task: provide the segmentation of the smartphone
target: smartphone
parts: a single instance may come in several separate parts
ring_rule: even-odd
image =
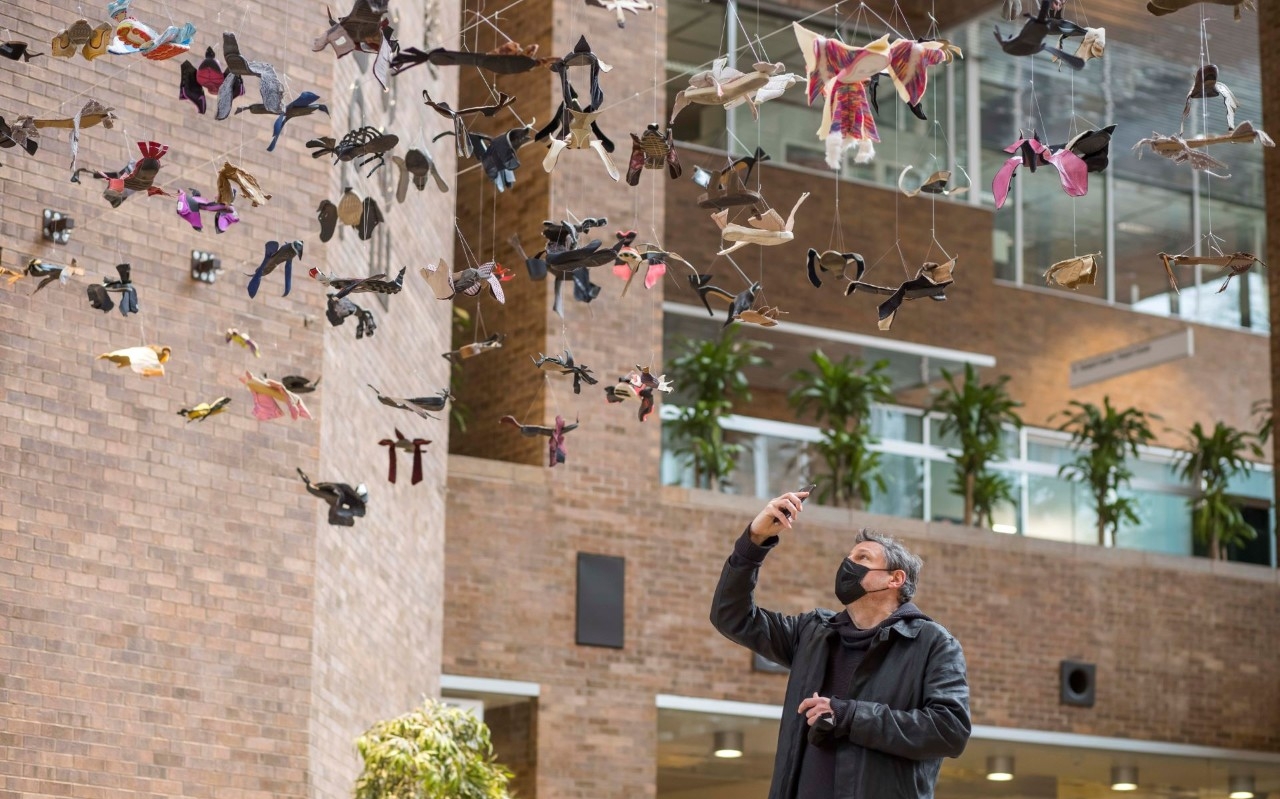
[[[801,500],[802,504],[812,492],[816,490],[817,484],[811,483],[800,489],[800,493],[806,493],[806,497]],[[782,508],[781,512],[788,518],[792,517],[790,512],[787,508]]]

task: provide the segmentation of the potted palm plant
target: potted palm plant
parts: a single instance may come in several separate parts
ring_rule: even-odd
[[[1077,453],[1076,459],[1059,467],[1059,476],[1072,478],[1087,485],[1096,509],[1098,545],[1103,546],[1113,545],[1121,523],[1139,523],[1133,498],[1120,496],[1119,491],[1127,485],[1132,475],[1126,461],[1129,456],[1137,456],[1139,446],[1150,443],[1155,438],[1149,422],[1161,418],[1132,407],[1120,411],[1111,405],[1109,398],[1104,396],[1103,407],[1074,400],[1058,415],[1067,417],[1058,429],[1071,433],[1071,446]]]
[[[376,723],[356,740],[356,745],[364,764],[355,786],[355,799],[509,799],[508,782],[513,774],[495,761],[487,726],[468,711],[427,699],[421,707],[403,715]]]
[[[790,376],[797,384],[789,394],[789,402],[801,414],[810,414],[822,426],[821,439],[812,447],[826,468],[826,473],[813,478],[819,487],[817,499],[820,503],[862,509],[874,488],[883,491],[886,486],[879,472],[880,456],[872,448],[877,442],[870,425],[872,405],[893,401],[887,360],[880,360],[868,366],[861,360],[847,355],[839,361],[834,361],[818,349],[809,356],[816,371],[798,370]]]
[[[697,341],[683,337],[680,343],[682,352],[669,362],[667,371],[677,389],[676,402],[680,407],[678,416],[667,424],[671,437],[673,453],[692,467],[695,487],[721,490],[728,485],[743,447],[725,440],[720,420],[732,413],[735,402],[749,402],[751,398],[745,368],[765,365],[767,361],[756,352],[769,346],[765,342],[737,339],[734,326],[724,329],[718,338]]]
[[[1007,390],[1008,376],[1002,376],[992,383],[981,383],[972,364],[965,364],[964,381],[958,385],[953,375],[943,368],[944,387],[935,396],[929,410],[940,415],[939,431],[943,436],[954,437],[959,447],[958,451],[950,455],[956,467],[950,489],[964,499],[963,523],[968,527],[976,523],[989,527],[998,504],[1014,502],[1013,484],[1007,476],[991,469],[990,465],[1001,458],[1004,426],[1008,425],[1020,429],[1022,422],[1015,409],[1022,405],[1011,398]]]
[[[1261,458],[1262,452],[1253,435],[1218,421],[1210,433],[1206,433],[1198,421],[1188,435],[1189,450],[1181,455],[1180,476],[1192,483],[1199,493],[1190,502],[1192,513],[1192,531],[1197,540],[1207,545],[1211,560],[1223,560],[1231,546],[1242,546],[1256,537],[1256,530],[1245,521],[1240,509],[1228,495],[1228,484],[1235,475],[1248,472],[1252,465],[1244,456],[1247,452]]]

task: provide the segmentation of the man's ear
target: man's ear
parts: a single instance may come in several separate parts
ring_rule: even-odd
[[[906,575],[904,570],[899,569],[892,572],[890,579],[893,587],[901,587],[905,582]],[[899,574],[902,577],[899,579]]]

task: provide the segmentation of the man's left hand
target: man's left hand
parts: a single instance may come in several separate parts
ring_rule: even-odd
[[[801,713],[806,715],[808,725],[812,726],[824,715],[833,715],[833,711],[831,707],[829,698],[820,696],[815,692],[813,696],[802,701],[797,712]]]

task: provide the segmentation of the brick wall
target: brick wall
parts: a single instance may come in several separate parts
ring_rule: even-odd
[[[0,237],[6,267],[21,269],[32,255],[62,264],[75,257],[88,274],[33,296],[31,279],[0,291],[2,475],[0,685],[6,716],[0,770],[14,796],[71,795],[304,796],[314,568],[312,499],[299,489],[295,466],[315,474],[319,440],[316,422],[257,422],[238,377],[246,368],[278,375],[317,369],[322,351],[321,328],[305,326],[307,278],[285,299],[276,274],[253,302],[245,295],[245,274],[258,264],[266,239],[306,237],[311,209],[301,140],[314,126],[314,119],[294,120],[278,152],[265,153],[271,123],[245,114],[219,123],[176,98],[178,62],[153,63],[139,57],[60,60],[45,57],[28,64],[6,62],[0,93],[3,116],[72,114],[90,96],[114,107],[119,120],[111,132],[98,126],[81,133],[80,165],[115,170],[137,153],[134,140],[155,139],[171,145],[156,183],[171,188],[195,186],[209,197],[221,161],[231,160],[258,176],[273,200],[262,208],[239,207],[243,221],[225,235],[197,234],[173,214],[173,199],[134,197],[115,210],[101,198],[101,182],[68,183],[68,131],[44,130],[36,157],[5,150]],[[242,25],[214,4],[195,2],[181,9],[198,26],[201,51],[227,27],[239,27],[243,52],[281,64],[292,86],[329,94],[328,65],[311,57],[301,39],[273,41],[255,32],[317,26],[315,14],[298,4],[261,9],[255,25]],[[47,54],[51,37],[77,19],[77,4],[21,2],[0,8],[0,25]],[[142,313],[127,318],[90,309],[84,287],[131,261]],[[93,358],[99,353],[151,342],[172,347],[166,377],[148,380]],[[63,248],[41,241],[38,217],[45,207],[67,212],[77,221],[71,242]],[[190,250],[216,251],[225,269],[213,286],[193,283],[187,274]],[[228,413],[186,425],[175,411],[221,395],[233,397]],[[260,360],[222,340],[223,330],[233,326],[251,334],[264,349]],[[143,21],[163,21],[164,9],[143,1],[133,9]],[[101,5],[84,7],[96,23]],[[322,251],[307,258],[323,268]]]
[[[152,138],[171,145],[156,184],[172,190],[190,185],[211,196],[218,167],[227,159],[255,174],[273,199],[263,207],[238,206],[243,221],[224,235],[194,232],[173,214],[173,199],[134,197],[115,210],[102,201],[99,181],[68,184],[68,132],[45,129],[36,158],[10,148],[0,159],[0,243],[5,267],[21,269],[32,255],[63,264],[74,256],[89,274],[32,296],[31,279],[0,289],[0,636],[0,771],[7,790],[24,797],[150,795],[280,797],[347,794],[356,761],[351,738],[375,719],[437,691],[445,423],[417,425],[372,401],[366,379],[393,393],[433,392],[446,381],[447,311],[427,304],[418,275],[380,316],[377,338],[355,343],[352,324],[328,330],[322,290],[304,273],[307,267],[364,274],[366,245],[318,242],[313,211],[322,193],[336,199],[337,173],[302,144],[310,137],[347,130],[345,107],[333,94],[354,76],[353,61],[309,49],[325,23],[321,5],[285,2],[239,9],[196,0],[179,10],[198,27],[194,60],[227,29],[237,32],[243,54],[278,66],[288,94],[315,90],[335,116],[293,119],[274,153],[266,153],[272,120],[243,113],[220,123],[176,98],[179,60],[155,64],[140,57],[5,62],[0,87],[0,115],[70,116],[89,96],[115,107],[117,127],[82,132],[80,165],[115,170],[137,153],[133,141]],[[324,377],[319,392],[305,396],[316,421],[257,422],[237,377],[245,371]],[[411,266],[448,242],[449,226],[420,223],[452,214],[452,197],[424,195],[386,213],[396,229],[392,263]],[[0,26],[47,54],[49,39],[84,13],[96,22],[103,4],[24,2],[0,7]],[[314,478],[369,483],[372,512],[352,529],[328,527],[320,501],[306,494],[294,472],[299,466]],[[385,486],[386,452],[375,443],[395,426],[434,439],[421,486]],[[127,260],[132,266],[142,314],[127,318],[90,309],[84,288]],[[284,299],[278,271],[250,301],[244,287],[268,239],[305,240],[291,295]],[[149,342],[173,347],[165,378],[147,380],[93,358],[99,353]],[[40,240],[39,215],[45,207],[67,212],[77,221],[70,244],[60,248]],[[213,286],[193,282],[187,274],[191,249],[212,250],[224,269]],[[233,397],[227,413],[185,424],[175,411],[221,395]],[[260,360],[221,339],[229,326],[250,333],[263,349]],[[172,9],[141,0],[132,9],[145,22],[164,25]],[[420,103],[416,84],[401,87],[406,106]],[[416,108],[397,125],[419,128]],[[447,3],[443,31],[458,29]],[[437,90],[452,99],[447,72]],[[447,175],[450,155],[436,153]],[[404,16],[420,4],[400,2]]]
[[[400,135],[397,155],[414,146],[430,152],[451,190],[441,194],[430,180],[424,192],[411,187],[403,205],[395,200],[398,170],[390,161],[370,177],[352,164],[335,167],[325,160],[316,182],[336,199],[345,185],[377,200],[386,219],[386,238],[360,241],[352,228],[342,231],[327,245],[331,270],[347,277],[385,271],[391,276],[407,266],[404,289],[384,306],[370,294],[355,297],[378,318],[375,336],[356,340],[352,320],[333,328],[325,320],[324,387],[328,412],[320,420],[320,473],[326,479],[368,483],[369,513],[352,528],[329,526],[323,504],[315,507],[316,565],[316,619],[312,649],[311,774],[312,797],[348,797],[360,765],[353,740],[375,721],[409,711],[428,695],[438,695],[443,578],[444,482],[448,444],[447,410],[432,421],[379,403],[370,383],[392,397],[432,396],[449,383],[449,363],[440,355],[450,349],[449,304],[433,297],[418,268],[451,252],[455,162],[451,141],[430,144],[433,134],[451,128],[450,122],[422,104],[422,90],[427,89],[435,100],[456,104],[457,70],[416,67],[392,79],[388,94],[351,56],[336,62],[334,85],[360,87],[335,100],[333,134],[336,138],[365,123]],[[424,1],[393,3],[401,47],[456,46],[461,28],[456,4],[434,4],[435,30],[431,42],[423,41]],[[410,484],[412,453],[397,450],[398,478],[394,485],[387,481],[388,453],[378,442],[395,434],[432,440],[423,455],[423,483]]]
[[[711,593],[733,541],[761,505],[757,500],[675,488],[649,488],[643,508],[624,519],[614,510],[627,499],[599,501],[582,508],[562,508],[560,482],[545,469],[454,457],[450,464],[444,669],[449,673],[540,682],[538,796],[652,796],[656,719],[652,696],[658,693],[769,703],[781,701],[785,677],[752,672],[750,654],[719,636],[707,621]],[[1005,536],[948,525],[885,518],[814,506],[764,566],[758,598],[762,606],[791,613],[831,604],[834,572],[859,525],[897,534],[925,560],[917,604],[956,634],[967,652],[975,723],[1272,751],[1280,749],[1280,646],[1277,642],[1280,590],[1275,571],[1258,567]],[[578,550],[626,556],[626,647],[618,650],[574,646],[574,562]],[[1062,707],[1058,700],[1058,662],[1067,657],[1098,663],[1098,700],[1093,709]],[[560,763],[561,777],[547,779],[545,769]]]

